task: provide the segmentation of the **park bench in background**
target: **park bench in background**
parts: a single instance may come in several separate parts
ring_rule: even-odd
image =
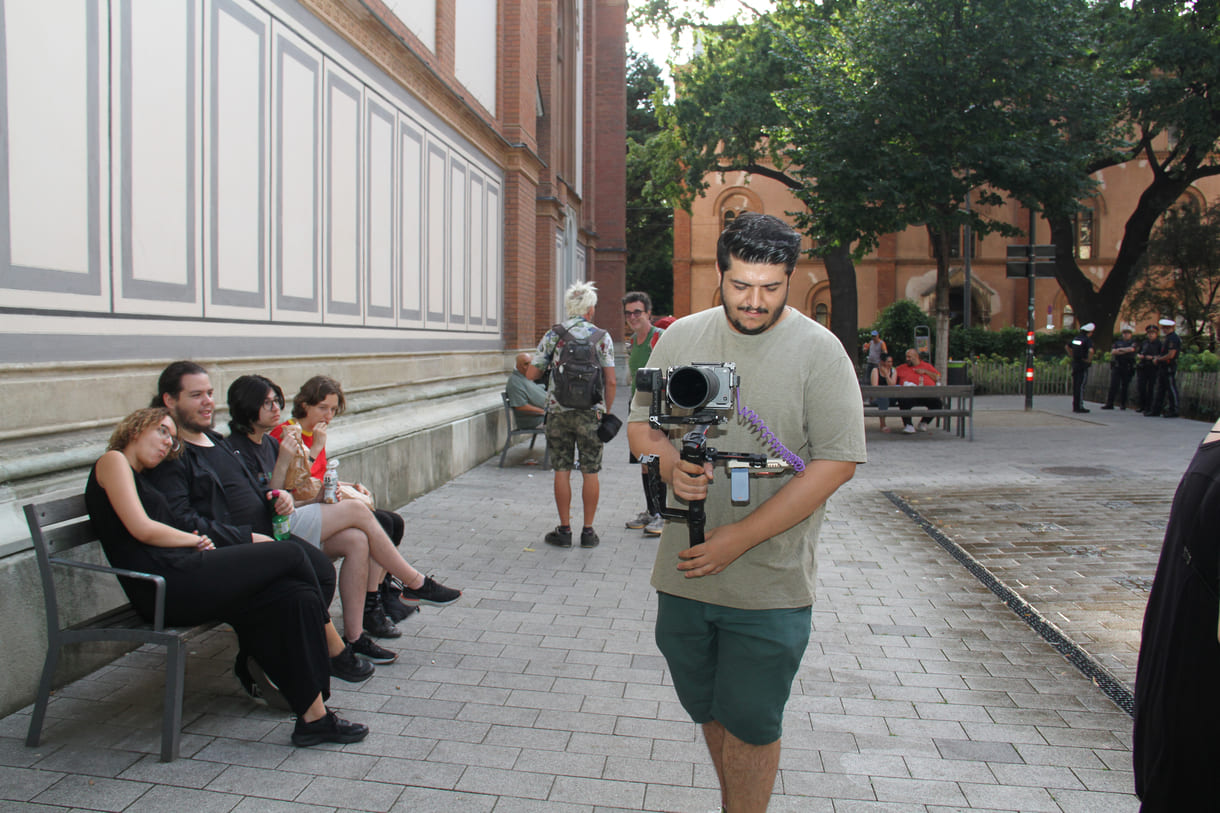
[[[532,451],[539,436],[545,437],[545,426],[541,425],[531,428],[519,428],[517,421],[517,412],[510,405],[507,393],[502,391],[501,395],[508,433],[500,456],[499,467],[503,468],[507,453],[513,442],[514,437],[525,435],[530,436],[529,450]],[[549,467],[549,448],[544,448],[544,457],[542,463],[544,469]]]
[[[941,385],[921,387],[861,385],[861,391],[864,402],[864,417],[900,418],[904,416],[914,418],[933,417],[939,424],[942,420],[948,432],[953,418],[957,418],[956,435],[973,441],[973,411],[974,391],[973,384],[960,385]],[[921,406],[910,409],[898,409],[896,401],[900,398],[939,398],[942,403],[942,409],[927,409]],[[868,403],[880,397],[890,398],[890,407],[884,411]]]
[[[47,652],[25,744],[31,747],[38,745],[61,649],[66,644],[88,641],[113,641],[164,646],[166,650],[166,674],[160,760],[167,763],[179,755],[186,654],[185,643],[194,634],[215,627],[219,622],[211,622],[191,628],[168,628],[164,626],[165,586],[164,577],[121,569],[65,557],[66,553],[91,545],[101,546],[88,515],[83,493],[65,493],[23,506],[40,574],[46,611],[47,633]],[[127,604],[80,622],[62,627],[53,566],[81,569],[154,582],[156,594],[154,622],[150,624],[142,619],[131,604]]]

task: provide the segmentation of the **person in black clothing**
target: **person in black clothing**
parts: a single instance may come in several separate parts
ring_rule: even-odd
[[[166,408],[145,408],[124,419],[112,434],[107,450],[92,469],[86,488],[86,504],[106,555],[113,566],[160,575],[166,580],[165,623],[172,625],[193,625],[217,618],[233,626],[242,647],[273,682],[280,698],[298,717],[291,741],[301,747],[327,742],[348,743],[364,740],[369,728],[342,720],[324,706],[329,694],[329,663],[324,626],[330,622],[320,585],[302,547],[291,542],[270,540],[254,545],[217,546],[207,534],[180,528],[164,496],[147,481],[148,472],[155,471],[178,447],[176,425]],[[154,591],[148,581],[119,579],[137,612],[150,621],[154,614]]]
[[[1163,318],[1159,322],[1163,332],[1161,354],[1155,358],[1157,374],[1156,394],[1150,411],[1145,413],[1146,416],[1162,416],[1168,418],[1179,417],[1179,397],[1176,381],[1177,360],[1182,348],[1181,338],[1176,334],[1176,324],[1173,319]]]
[[[174,525],[184,530],[201,530],[219,547],[269,541],[272,535],[271,516],[267,502],[271,494],[258,486],[224,438],[211,430],[214,408],[213,390],[206,370],[193,362],[179,361],[162,371],[154,404],[166,407],[177,424],[183,453],[148,473],[150,481],[167,499]],[[351,682],[361,682],[373,674],[373,665],[357,657],[329,622],[325,626],[332,676]],[[292,542],[302,548],[316,575],[327,608],[336,589],[336,571],[325,553],[293,535]],[[239,652],[234,672],[248,692],[251,687],[243,670],[245,653]],[[275,498],[277,513],[291,513],[292,497],[284,493]]]
[[[327,556],[344,560],[338,583],[343,606],[344,637],[357,654],[374,663],[391,663],[398,655],[378,645],[369,636],[394,637],[401,635],[385,615],[386,607],[404,619],[419,608],[402,604],[402,598],[442,606],[458,599],[461,593],[427,578],[405,561],[385,532],[374,511],[356,499],[347,499],[331,504],[317,502],[297,503],[290,517],[294,535],[299,523],[312,531],[300,534],[309,542],[320,547]],[[275,383],[260,375],[243,375],[234,380],[227,393],[231,431],[228,441],[255,480],[265,489],[283,489],[287,468],[300,441],[294,432],[285,432],[283,443],[269,435],[269,430],[279,425],[284,393]],[[372,564],[380,564],[396,578],[418,589],[392,595],[386,588],[386,581],[370,573]],[[384,635],[385,626],[391,628],[393,635]]]
[[[1117,399],[1120,409],[1125,410],[1128,398],[1129,386],[1135,370],[1135,358],[1137,350],[1133,336],[1133,328],[1126,324],[1121,331],[1121,337],[1114,340],[1111,350],[1111,375],[1106,404],[1100,407],[1105,410],[1113,410]]]
[[[1135,791],[1142,802],[1141,813],[1175,813],[1210,809],[1220,797],[1220,738],[1220,694],[1215,690],[1220,676],[1220,646],[1218,642],[1218,606],[1220,557],[1220,457],[1220,423],[1216,424],[1200,445],[1178,486],[1144,616],[1135,682],[1133,752]]]
[[[1156,372],[1155,359],[1161,355],[1162,349],[1158,326],[1150,323],[1145,330],[1145,338],[1139,348],[1137,356],[1137,371],[1138,411],[1143,412],[1151,411],[1155,394]]]
[[[1094,323],[1090,322],[1083,325],[1079,334],[1065,347],[1072,361],[1073,397],[1073,413],[1087,413],[1091,411],[1083,406],[1083,389],[1092,360],[1094,349],[1091,337],[1095,327]]]

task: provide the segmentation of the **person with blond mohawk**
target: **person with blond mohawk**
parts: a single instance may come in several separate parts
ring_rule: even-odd
[[[608,413],[615,397],[614,346],[609,333],[592,322],[598,294],[592,282],[577,282],[565,291],[566,320],[552,327],[542,338],[526,375],[530,380],[539,381],[548,370],[552,370],[548,391],[546,434],[548,449],[554,472],[554,495],[560,524],[544,536],[545,543],[562,548],[572,547],[571,506],[571,472],[577,465],[577,453],[582,480],[583,527],[580,536],[580,547],[595,548],[600,540],[593,527],[600,491],[599,478],[604,444],[598,434],[602,413]],[[590,379],[572,375],[578,366],[593,374]],[[580,380],[589,382],[582,388]]]

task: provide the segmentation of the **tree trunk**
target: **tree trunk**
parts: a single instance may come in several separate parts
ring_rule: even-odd
[[[934,365],[941,374],[943,379],[947,378],[947,367],[949,347],[950,322],[949,295],[950,290],[949,279],[949,245],[950,231],[934,229],[930,224],[927,230],[935,248],[937,271],[934,308],[935,314],[936,340]]]
[[[1099,353],[1109,349],[1112,343],[1114,327],[1129,289],[1134,284],[1153,229],[1160,216],[1179,199],[1197,175],[1187,173],[1180,175],[1158,174],[1142,194],[1135,209],[1127,220],[1122,241],[1115,262],[1100,289],[1095,288],[1090,280],[1081,271],[1075,258],[1075,230],[1073,216],[1053,216],[1048,218],[1053,241],[1056,247],[1056,278],[1072,306],[1078,324],[1095,322],[1094,343]]]
[[[850,251],[850,246],[841,246],[830,251],[822,256],[827,271],[831,301],[831,330],[841,342],[854,363],[857,357],[858,347],[858,298],[856,274]]]

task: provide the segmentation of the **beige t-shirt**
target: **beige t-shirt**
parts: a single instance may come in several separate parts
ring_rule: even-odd
[[[785,447],[803,460],[866,461],[862,400],[854,368],[839,340],[824,327],[791,308],[785,317],[764,333],[751,336],[733,331],[719,306],[673,322],[654,348],[648,366],[662,369],[699,362],[734,362],[741,382],[737,406],[752,409]],[[689,546],[686,522],[669,521],[661,537],[651,583],[659,591],[712,604],[744,609],[800,608],[812,604],[816,576],[815,551],[825,506],[821,506],[802,522],[746,552],[719,574],[687,580],[676,568],[679,551]],[[727,470],[719,463],[705,504],[707,530],[739,520],[753,511],[793,477],[791,470],[777,476],[750,478],[750,501],[742,506],[731,503]],[[727,423],[709,428],[707,445],[722,452],[775,454],[765,446],[758,431],[735,411]],[[640,391],[633,400],[628,421],[647,421],[651,395]],[[681,436],[694,427],[683,426],[669,432],[680,446]],[[669,506],[683,508],[685,504],[668,494]]]

